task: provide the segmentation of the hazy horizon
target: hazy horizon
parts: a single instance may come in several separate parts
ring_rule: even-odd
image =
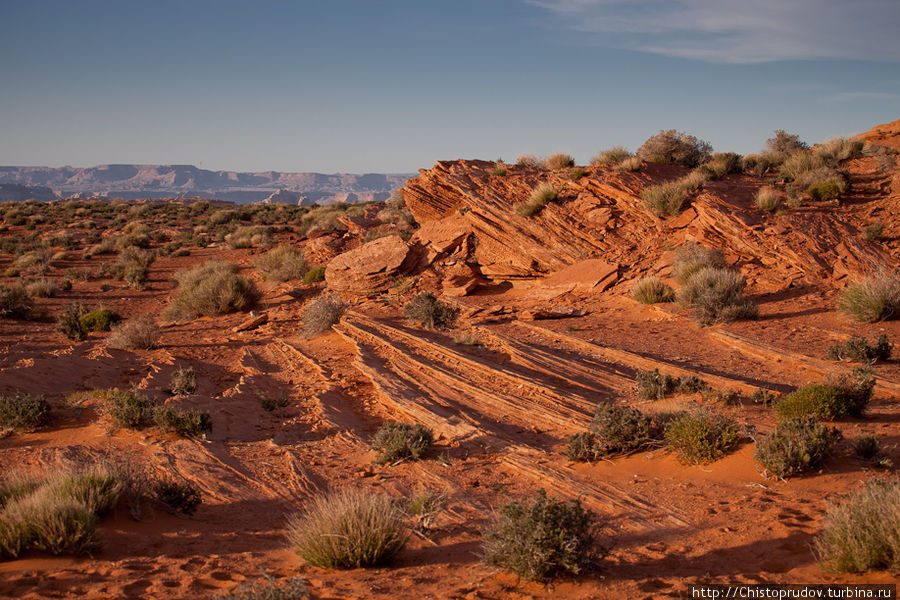
[[[812,143],[837,135],[851,135],[900,117],[900,4],[893,0],[764,2],[751,4],[734,1],[508,0],[423,3],[410,0],[313,2],[165,1],[150,3],[91,1],[77,3],[37,0],[6,3],[0,101],[0,164],[11,166],[86,167],[108,164],[191,165],[215,171],[353,173],[412,173],[439,160],[470,158],[514,160],[519,153],[570,152],[582,164],[600,150],[619,143],[633,149],[658,130],[675,128],[711,142],[717,150],[756,152],[775,129],[785,129]]]

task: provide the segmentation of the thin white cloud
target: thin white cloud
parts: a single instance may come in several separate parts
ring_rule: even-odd
[[[530,4],[546,9],[574,29],[591,35],[597,44],[676,57],[723,63],[757,63],[788,60],[824,59],[850,59],[900,61],[900,1],[896,0],[525,0]]]

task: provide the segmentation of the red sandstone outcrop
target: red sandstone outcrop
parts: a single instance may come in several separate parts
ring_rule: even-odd
[[[371,295],[385,290],[400,277],[408,273],[420,264],[423,255],[422,248],[416,244],[410,245],[398,236],[386,236],[367,243],[355,249],[341,254],[328,263],[325,276],[328,287],[334,291],[360,295]]]

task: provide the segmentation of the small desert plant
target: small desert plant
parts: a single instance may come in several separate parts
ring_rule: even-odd
[[[229,593],[216,596],[214,600],[302,600],[310,597],[310,592],[303,579],[298,577],[290,578],[280,582],[267,575],[265,582],[243,583]]]
[[[304,254],[295,248],[287,245],[280,245],[255,258],[254,263],[265,279],[280,282],[302,278],[310,270]]]
[[[460,309],[440,301],[430,292],[422,292],[404,306],[404,313],[407,318],[414,322],[418,323],[423,327],[430,329],[449,329],[455,321]]]
[[[688,197],[688,193],[685,187],[680,180],[676,180],[661,184],[650,186],[643,190],[641,198],[645,205],[656,215],[660,217],[667,216],[672,216],[678,214],[681,210]]]
[[[532,501],[512,501],[502,507],[492,526],[485,530],[483,546],[484,560],[487,564],[508,569],[527,580],[545,580],[560,572],[578,573],[591,564],[596,546],[593,530],[595,519],[594,514],[582,507],[580,500],[565,502],[550,498],[541,489]]]
[[[58,318],[56,324],[56,330],[68,339],[77,342],[84,340],[87,336],[88,328],[82,324],[81,319],[85,309],[79,302],[68,306]]]
[[[754,318],[759,310],[753,302],[744,298],[743,293],[746,283],[744,277],[736,270],[706,267],[693,274],[679,291],[677,297],[680,304],[693,308],[699,320],[705,325],[721,322],[728,322],[743,318]]]
[[[233,249],[242,249],[251,248],[258,245],[269,243],[268,228],[264,227],[254,226],[252,227],[240,227],[233,232],[226,235],[225,240],[228,246]]]
[[[709,388],[708,384],[696,376],[682,376],[678,378],[668,375],[661,374],[657,368],[650,371],[638,371],[635,376],[635,390],[640,398],[646,400],[659,400],[676,393],[691,393],[700,392]]]
[[[616,165],[615,169],[618,171],[622,171],[633,172],[640,171],[643,166],[643,162],[639,157],[634,156],[625,159]]]
[[[873,322],[891,319],[896,315],[900,314],[900,276],[896,273],[883,273],[849,285],[843,292],[838,300],[837,307],[842,313],[858,322]]]
[[[873,569],[900,569],[900,483],[871,480],[864,488],[853,494],[844,502],[829,509],[823,530],[816,540],[815,548],[818,558],[829,567],[840,572],[863,572]]]
[[[819,466],[831,453],[836,442],[841,439],[841,433],[835,428],[829,429],[823,425],[813,416],[803,416],[784,420],[778,423],[776,431],[757,440],[754,458],[761,463],[768,473],[777,478],[786,478]]]
[[[864,146],[864,142],[856,140],[850,140],[839,137],[834,137],[814,147],[813,151],[826,165],[835,166],[845,161],[861,156]]]
[[[54,554],[89,554],[99,549],[100,545],[96,530],[96,517],[88,508],[73,500],[54,494],[46,488],[42,487],[29,496],[11,503],[4,508],[2,520],[7,522],[20,538],[16,541],[17,551],[31,547]]]
[[[876,341],[871,345],[864,336],[851,336],[847,341],[834,344],[828,349],[827,356],[830,360],[872,363],[881,360],[888,360],[892,353],[893,345],[886,334],[881,334]]]
[[[278,408],[283,408],[289,405],[289,398],[286,396],[270,396],[266,394],[260,394],[259,398],[261,406],[266,412],[272,412]]]
[[[100,399],[106,411],[111,418],[115,427],[131,429],[138,429],[146,426],[151,418],[155,402],[151,399],[134,392],[112,389],[108,390],[95,390],[92,395]]]
[[[376,461],[381,464],[390,463],[400,459],[408,458],[415,460],[421,459],[434,443],[433,432],[423,425],[394,422],[386,422],[377,431],[373,440],[373,448],[379,452]]]
[[[334,325],[338,323],[346,310],[346,306],[337,294],[332,294],[329,296],[323,296],[316,299],[311,302],[304,312],[303,317],[303,332],[306,337],[310,337],[319,333],[329,330]]]
[[[121,321],[122,317],[116,311],[106,308],[99,309],[83,313],[79,318],[80,324],[85,330],[97,332],[109,331],[112,325]]]
[[[74,469],[63,469],[51,475],[44,481],[43,486],[58,497],[73,500],[84,506],[94,515],[101,516],[112,510],[118,500],[121,489],[121,485],[113,473],[104,467],[97,465],[92,465],[86,468]]]
[[[884,226],[882,221],[878,220],[871,223],[865,226],[862,231],[862,236],[864,240],[871,242],[881,241],[884,233]]]
[[[406,544],[409,533],[403,522],[403,515],[389,496],[361,490],[345,490],[332,492],[316,498],[305,513],[292,515],[287,523],[287,536],[290,543],[301,557],[314,566],[329,568],[356,568],[380,565],[389,562]]]
[[[507,175],[508,171],[506,167],[502,165],[498,165],[498,166],[488,171],[489,175],[493,177],[502,177]]]
[[[827,180],[814,182],[807,187],[806,192],[813,200],[833,200],[838,198],[842,193],[842,186],[836,181],[828,178]]]
[[[573,168],[567,176],[571,181],[576,181],[584,177],[586,173],[585,169],[581,168]]]
[[[775,404],[776,398],[774,394],[768,390],[759,387],[750,397],[752,403],[764,406],[771,406]]]
[[[442,508],[445,499],[443,495],[432,492],[426,490],[418,492],[409,498],[407,505],[407,512],[416,518],[415,530],[422,531],[429,529]]]
[[[23,286],[9,286],[4,284],[0,284],[0,318],[25,319],[29,319],[33,315],[34,307],[32,299]]]
[[[610,164],[619,165],[625,160],[634,157],[633,153],[622,146],[615,146],[602,151],[591,159],[591,164],[610,163]]]
[[[778,206],[780,196],[776,189],[770,186],[765,186],[758,190],[755,197],[755,201],[758,208],[767,212],[774,212]]]
[[[779,174],[785,179],[791,181],[799,181],[806,173],[820,168],[824,166],[823,161],[811,152],[807,150],[802,150],[789,155],[780,166]]]
[[[166,311],[166,316],[177,319],[194,319],[201,316],[214,316],[250,308],[259,300],[260,294],[253,282],[240,274],[238,266],[228,262],[212,260],[204,264],[174,273],[179,287],[178,294],[174,297]]]
[[[870,370],[857,368],[850,375],[844,375],[821,384],[807,384],[781,399],[776,406],[776,414],[782,419],[813,415],[823,420],[831,420],[847,415],[858,417],[862,415],[871,397],[875,382]]]
[[[210,414],[192,409],[181,409],[170,406],[160,405],[152,408],[152,416],[154,424],[164,431],[172,432],[185,437],[198,437],[211,430],[212,426]]]
[[[575,167],[575,161],[573,157],[564,153],[556,153],[545,158],[543,162],[544,168],[551,170],[557,170],[567,168]]]
[[[706,178],[714,180],[720,179],[731,173],[742,171],[742,157],[736,153],[730,152],[724,153],[714,153],[709,160],[698,167],[698,169]]]
[[[516,164],[519,166],[532,169],[539,169],[543,168],[543,162],[536,155],[532,154],[522,154],[517,157]]]
[[[197,387],[196,378],[196,372],[192,366],[180,368],[173,372],[169,385],[163,391],[174,395],[191,394],[195,392]]]
[[[674,130],[665,130],[646,140],[636,153],[638,157],[649,162],[672,164],[678,164],[690,167],[694,167],[708,159],[712,150],[711,145],[707,142],[700,140],[693,136]]]
[[[25,285],[25,289],[28,294],[33,297],[44,298],[50,298],[56,296],[60,291],[60,287],[55,280],[45,277],[30,282]]]
[[[36,429],[46,423],[51,407],[43,396],[18,393],[12,395],[0,395],[0,427],[28,431]]]
[[[646,304],[652,304],[662,302],[672,302],[675,298],[675,294],[671,287],[664,283],[657,276],[647,276],[636,281],[632,288],[630,293],[632,298],[641,303]]]
[[[150,315],[140,315],[111,327],[111,333],[107,339],[107,344],[111,347],[121,349],[150,349],[155,347],[161,334],[160,329],[154,317]]]
[[[668,447],[677,454],[680,460],[688,464],[703,464],[715,461],[733,448],[740,438],[740,431],[734,419],[728,416],[703,409],[682,413],[674,417],[665,427],[665,440]]]
[[[588,432],[594,439],[583,439],[585,446],[592,440],[590,452],[595,458],[630,453],[644,448],[650,443],[660,438],[658,429],[651,419],[636,409],[630,407],[613,405],[608,403],[601,403],[597,408]],[[573,442],[570,437],[570,449]],[[570,454],[570,458],[577,459]]]
[[[174,511],[189,515],[193,514],[202,502],[202,496],[200,490],[192,484],[182,482],[167,478],[161,478],[154,481],[151,485],[151,490],[155,498]]]
[[[454,342],[456,345],[471,346],[482,346],[483,344],[479,339],[469,334],[459,334],[454,337]]]
[[[743,171],[753,173],[759,176],[762,176],[779,167],[785,161],[785,155],[774,152],[764,152],[759,154],[748,154],[743,157],[741,163],[741,167]]]
[[[774,131],[775,135],[773,137],[766,140],[766,150],[770,152],[785,155],[789,155],[808,148],[807,144],[801,140],[797,134],[791,134],[781,129]]]
[[[676,252],[673,268],[675,278],[681,285],[686,284],[693,274],[705,267],[726,268],[724,253],[719,249],[707,249],[692,241],[682,245]]]
[[[549,183],[543,183],[532,190],[529,200],[516,206],[516,212],[523,216],[529,217],[533,216],[542,210],[546,204],[556,199],[558,195],[556,187]]]
[[[139,289],[143,287],[149,276],[150,268],[155,259],[155,255],[152,251],[140,249],[132,245],[123,250],[115,260],[108,265],[108,273],[117,279],[126,282],[129,286]]]
[[[325,266],[318,266],[310,269],[303,277],[303,283],[308,284],[324,281],[326,268]]]

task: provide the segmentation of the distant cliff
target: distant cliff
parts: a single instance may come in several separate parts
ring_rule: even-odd
[[[56,194],[49,187],[41,186],[30,186],[15,184],[8,184],[0,183],[0,202],[18,202],[33,199],[42,202],[50,201],[56,198]]]
[[[58,196],[80,195],[117,197],[129,199],[161,197],[202,196],[242,203],[263,201],[270,197],[275,201],[295,197],[303,204],[319,203],[326,204],[338,201],[357,202],[387,199],[412,174],[344,174],[292,173],[269,171],[253,173],[205,170],[191,165],[148,165],[116,164],[85,168],[65,167],[0,167],[0,184],[10,184],[22,186],[40,186],[51,189]]]

